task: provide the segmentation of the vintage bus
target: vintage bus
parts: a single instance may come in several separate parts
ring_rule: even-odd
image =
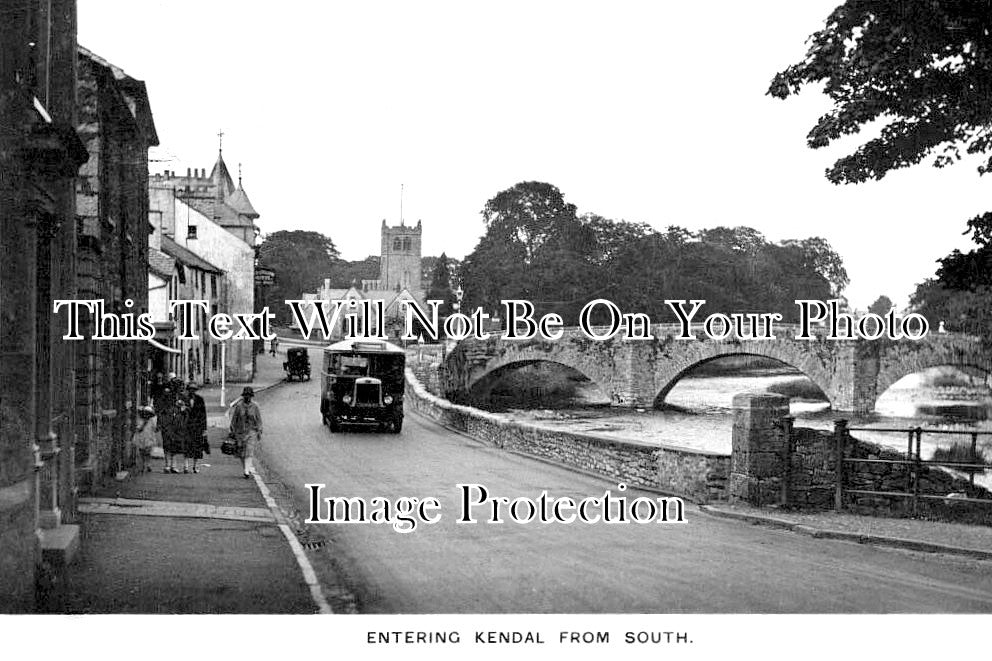
[[[332,432],[339,432],[343,424],[370,425],[386,428],[393,433],[400,433],[403,422],[403,409],[405,353],[403,349],[384,340],[344,340],[326,347],[323,352],[321,399],[320,407],[322,419]]]

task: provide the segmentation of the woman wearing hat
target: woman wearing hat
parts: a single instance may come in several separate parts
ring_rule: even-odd
[[[243,464],[244,476],[247,480],[254,473],[253,465],[253,456],[262,434],[262,420],[259,407],[253,400],[254,392],[251,387],[244,387],[240,401],[234,406],[231,417],[230,430],[238,445]]]
[[[189,469],[188,463],[192,458],[192,473],[199,473],[197,461],[202,458],[205,451],[209,453],[209,448],[206,437],[207,421],[205,403],[202,397],[197,394],[199,387],[196,383],[191,381],[186,387],[189,407],[186,421],[184,457],[184,473]]]
[[[163,389],[160,400],[155,400],[158,411],[157,418],[158,427],[161,433],[165,458],[164,473],[176,473],[180,471],[175,467],[176,455],[184,453],[184,430],[186,422],[185,406],[178,392],[174,382],[170,382]]]

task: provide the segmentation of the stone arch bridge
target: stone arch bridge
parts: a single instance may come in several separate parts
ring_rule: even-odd
[[[486,340],[463,340],[446,356],[442,377],[445,396],[459,402],[481,379],[504,367],[545,361],[569,366],[587,377],[609,396],[614,406],[648,408],[661,401],[684,374],[704,362],[728,355],[755,355],[774,359],[800,370],[822,390],[835,410],[865,413],[873,411],[877,397],[903,376],[934,366],[953,366],[982,371],[992,383],[992,351],[977,338],[958,334],[932,333],[920,340],[795,340],[797,327],[777,326],[775,340],[707,339],[701,329],[694,329],[697,340],[677,340],[678,325],[656,325],[652,327],[653,340],[626,340],[620,336],[604,341],[591,340],[578,329],[566,329],[561,340],[505,340],[496,335]]]

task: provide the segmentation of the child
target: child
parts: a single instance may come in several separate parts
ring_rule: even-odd
[[[140,418],[132,439],[132,444],[137,451],[137,465],[139,472],[148,472],[152,470],[150,463],[152,448],[161,444],[158,433],[157,417],[151,406],[141,406],[138,411]]]

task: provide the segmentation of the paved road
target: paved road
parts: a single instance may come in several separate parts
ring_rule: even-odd
[[[315,563],[334,564],[344,575],[362,613],[594,612],[621,613],[992,612],[992,563],[891,550],[808,537],[706,516],[689,506],[686,525],[526,524],[457,524],[457,483],[483,483],[493,495],[535,497],[544,489],[554,496],[586,497],[617,489],[613,483],[484,446],[408,412],[402,435],[355,431],[333,435],[319,422],[319,382],[285,384],[259,397],[266,423],[265,461],[292,489],[301,510],[307,512],[306,483],[326,483],[325,496],[439,497],[443,512],[441,522],[403,535],[384,525],[333,524],[307,527],[330,541],[327,547],[310,555]]]

